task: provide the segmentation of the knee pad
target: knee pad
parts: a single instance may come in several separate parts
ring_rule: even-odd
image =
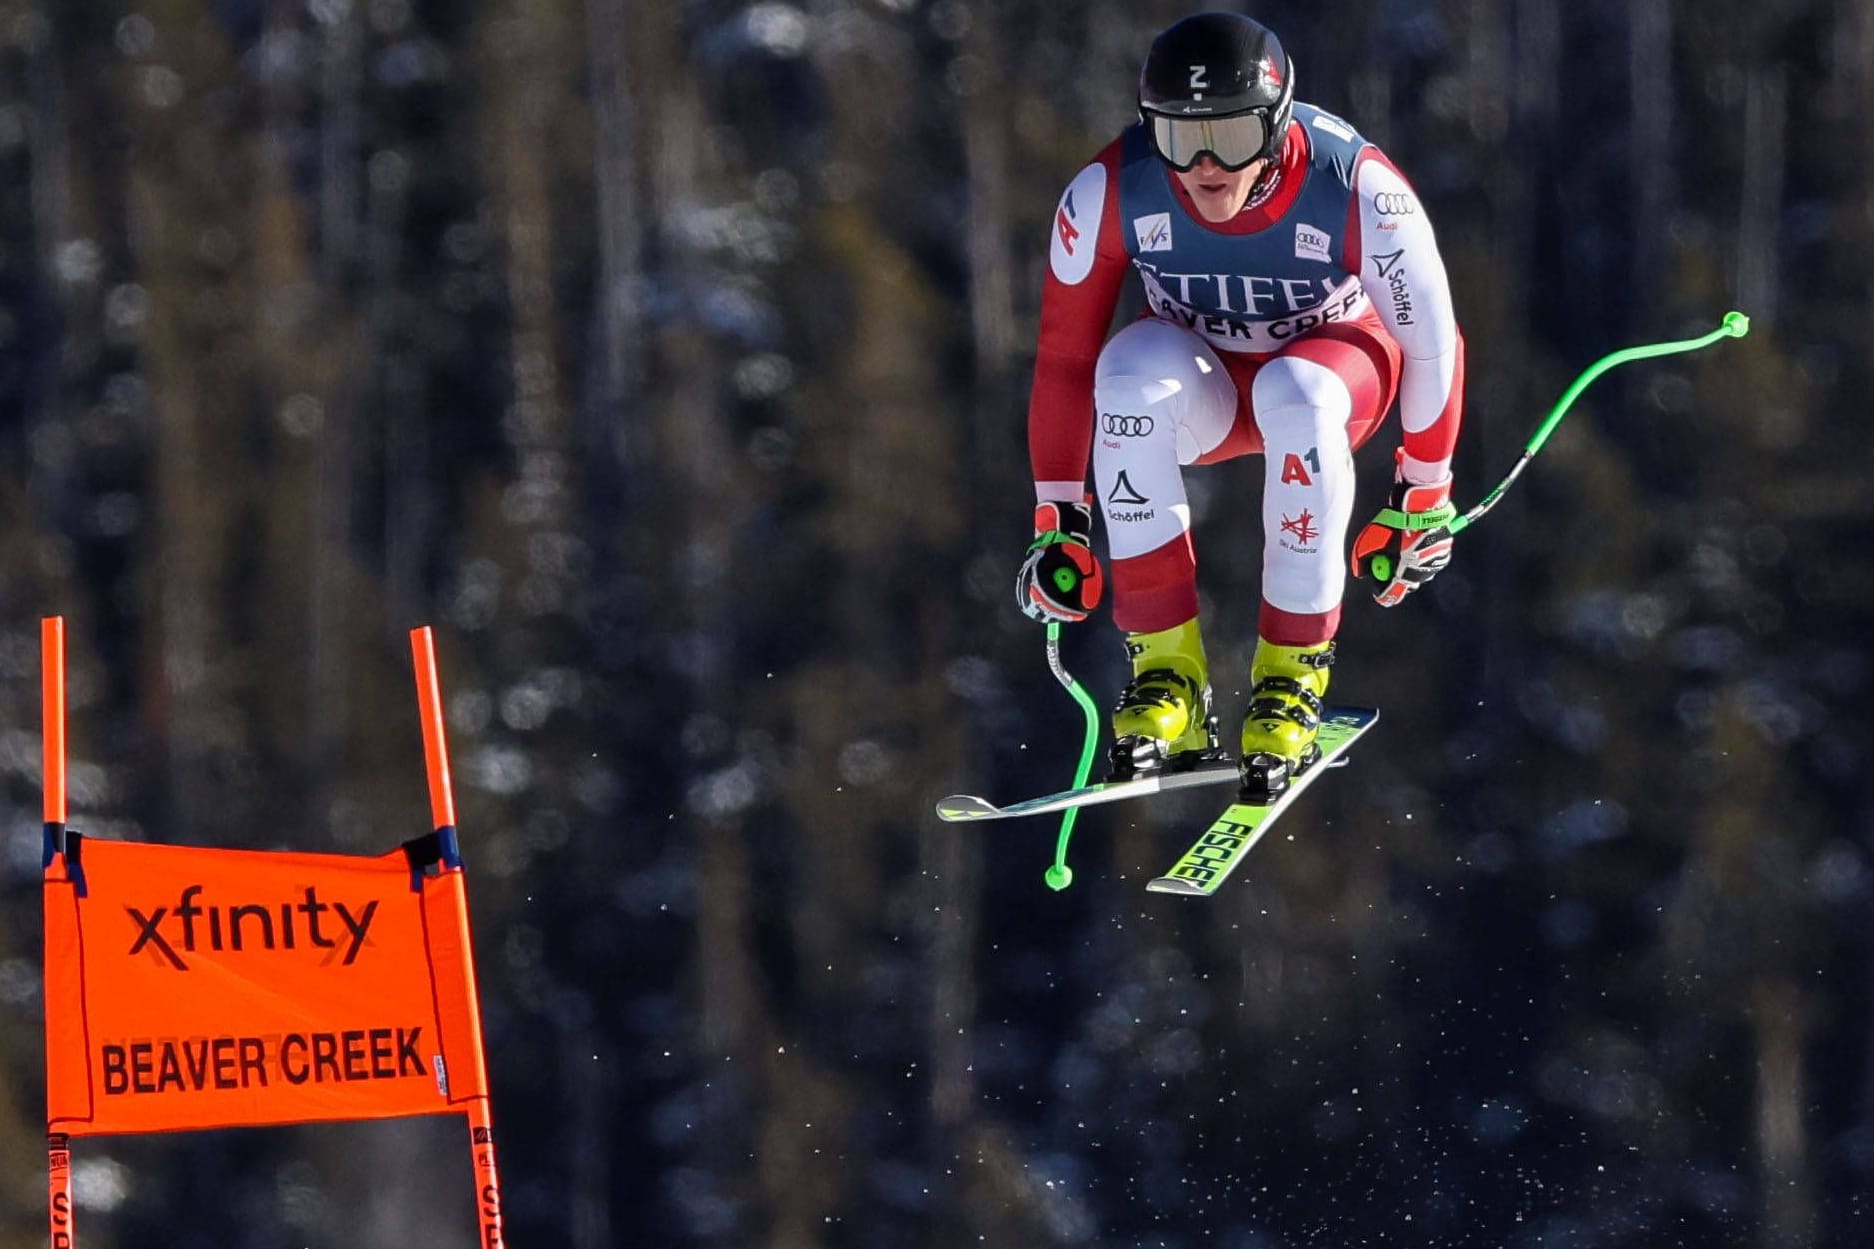
[[[1330,424],[1340,430],[1340,442],[1346,442],[1345,430],[1352,413],[1352,394],[1346,382],[1330,368],[1314,361],[1283,357],[1271,361],[1258,371],[1251,385],[1252,414],[1267,446],[1279,438],[1291,442],[1298,427],[1313,433]]]
[[[1107,432],[1105,417],[1144,416],[1171,440],[1179,464],[1189,463],[1220,443],[1229,432],[1237,407],[1236,388],[1212,349],[1193,333],[1163,321],[1148,318],[1125,327],[1108,342],[1096,362],[1094,391],[1099,425],[1095,436]],[[1115,420],[1109,424],[1134,428],[1144,423]]]

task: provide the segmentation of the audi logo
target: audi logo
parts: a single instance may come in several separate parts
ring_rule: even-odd
[[[1376,210],[1382,215],[1412,215],[1416,207],[1414,200],[1410,194],[1382,192],[1375,195],[1374,200]]]
[[[1131,415],[1106,413],[1101,416],[1102,430],[1108,434],[1125,437],[1141,437],[1151,434],[1155,426],[1154,417],[1147,415]]]

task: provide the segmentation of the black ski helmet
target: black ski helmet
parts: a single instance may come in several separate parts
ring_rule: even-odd
[[[1201,13],[1181,20],[1157,35],[1141,68],[1138,91],[1140,116],[1150,126],[1156,117],[1172,119],[1213,119],[1250,114],[1262,119],[1263,142],[1260,149],[1238,163],[1223,159],[1223,153],[1213,153],[1224,165],[1239,167],[1260,156],[1274,159],[1279,153],[1292,117],[1294,94],[1292,63],[1274,33],[1250,18],[1232,13]],[[1175,164],[1183,165],[1161,146],[1160,153]]]

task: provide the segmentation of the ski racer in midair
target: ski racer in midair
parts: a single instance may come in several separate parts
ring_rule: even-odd
[[[1247,17],[1209,12],[1176,22],[1154,40],[1139,76],[1139,118],[1071,181],[1055,213],[1028,420],[1037,535],[1017,578],[1020,606],[1037,620],[1080,621],[1098,604],[1104,577],[1091,547],[1094,507],[1104,511],[1115,623],[1124,633],[1133,674],[1112,717],[1115,779],[1224,757],[1215,729],[1182,467],[1260,453],[1264,458],[1262,600],[1240,749],[1246,791],[1273,797],[1312,762],[1340,617],[1355,477],[1352,457],[1398,399],[1402,432],[1389,504],[1353,538],[1351,571],[1373,580],[1378,603],[1395,606],[1450,560],[1451,461],[1461,418],[1463,349],[1442,261],[1423,205],[1393,163],[1342,119],[1294,100],[1294,67],[1273,33]],[[1149,312],[1103,342],[1128,269],[1140,273]]]

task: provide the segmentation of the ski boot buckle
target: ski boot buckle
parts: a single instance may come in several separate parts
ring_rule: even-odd
[[[1205,719],[1207,746],[1169,753],[1169,743],[1161,739],[1139,735],[1125,735],[1114,740],[1109,753],[1109,781],[1120,782],[1161,774],[1175,774],[1190,771],[1203,765],[1226,761],[1230,756],[1222,747],[1218,720],[1214,715]]]
[[[1239,765],[1239,801],[1258,806],[1272,805],[1286,793],[1292,781],[1306,772],[1320,760],[1321,752],[1318,745],[1310,742],[1299,761],[1291,761],[1281,756],[1266,752],[1257,752],[1243,758]]]

